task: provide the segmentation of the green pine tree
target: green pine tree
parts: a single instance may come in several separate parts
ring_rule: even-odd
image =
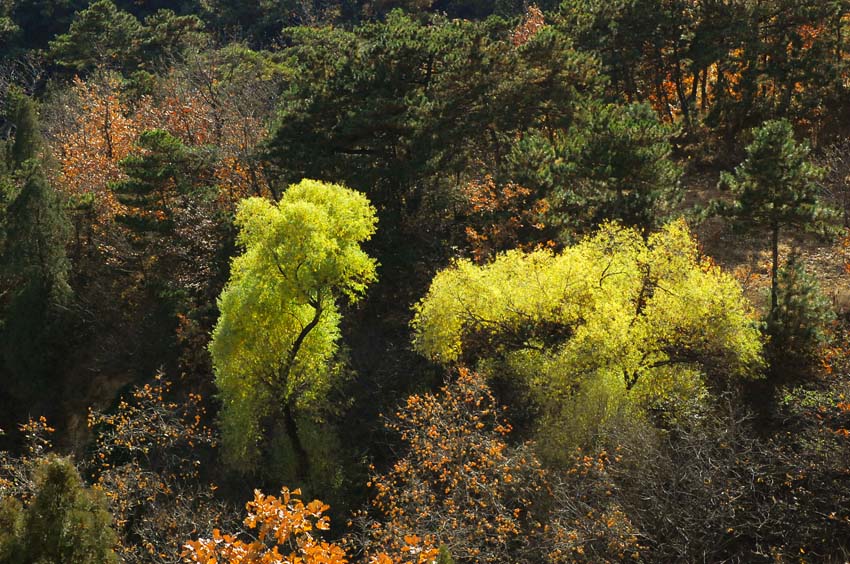
[[[564,228],[568,231],[587,232],[606,220],[616,219],[627,225],[647,229],[663,224],[682,195],[679,180],[683,170],[670,158],[671,148],[669,140],[675,129],[660,121],[650,106],[641,104],[621,105],[593,103],[579,113],[578,118],[572,126],[552,136],[542,132],[533,132],[517,143],[509,156],[509,175],[513,181],[547,195],[552,205],[544,222]]]
[[[180,140],[163,130],[148,130],[141,134],[137,142],[138,151],[125,158],[120,164],[128,179],[111,186],[118,200],[129,210],[117,219],[138,235],[168,232],[173,226],[173,209],[176,197],[190,192],[196,182],[196,170],[199,166],[198,160]]]
[[[455,564],[455,562],[451,555],[450,550],[444,545],[439,546],[439,552],[437,558],[437,564]]]
[[[10,202],[6,210],[7,216],[6,228],[7,244],[3,253],[3,265],[4,277],[15,280],[19,293],[25,293],[28,288],[39,288],[42,292],[46,303],[50,306],[61,306],[68,303],[71,292],[68,282],[69,265],[64,247],[69,235],[68,221],[58,195],[49,185],[39,165],[34,162],[22,175],[23,186],[15,199]]]
[[[6,156],[6,168],[11,171],[21,168],[27,160],[37,158],[41,149],[41,139],[39,131],[37,114],[33,103],[21,90],[12,88],[7,96],[7,105],[6,118],[13,124],[15,133],[13,138],[7,149]]]
[[[92,3],[85,9],[77,12],[67,32],[57,36],[49,44],[49,56],[59,67],[64,67],[77,73],[86,73],[100,66],[117,66],[121,68],[130,68],[137,63],[138,47],[142,26],[134,16],[117,8],[111,0],[99,0]]]
[[[729,187],[735,198],[731,203],[715,203],[714,207],[722,214],[732,218],[737,225],[748,230],[758,230],[769,234],[772,259],[771,266],[771,313],[778,307],[779,240],[784,229],[797,228],[802,230],[828,232],[830,228],[829,221],[834,214],[820,202],[818,181],[822,171],[808,160],[810,152],[808,144],[795,142],[792,125],[786,120],[775,120],[767,122],[753,132],[753,142],[746,148],[747,158],[735,169],[734,174],[724,173],[721,178],[721,183]]]
[[[21,535],[22,523],[22,505],[16,498],[9,496],[0,501],[0,562],[7,564],[18,564],[22,559]]]
[[[821,292],[816,278],[807,272],[798,255],[794,253],[778,272],[777,283],[777,306],[767,317],[767,333],[770,337],[766,352],[775,376],[779,376],[803,373],[812,365],[819,348],[828,341],[827,327],[833,321],[835,316],[829,300]]]
[[[113,549],[118,539],[111,526],[111,516],[107,509],[106,499],[101,493],[85,487],[75,467],[68,459],[50,457],[42,462],[35,472],[35,492],[32,500],[23,512],[20,542],[24,562],[51,564],[104,564],[118,562]]]
[[[4,298],[1,305],[3,326],[0,332],[0,352],[6,387],[13,395],[28,395],[41,385],[55,364],[56,344],[72,295],[68,281],[69,267],[65,246],[70,232],[68,220],[58,193],[49,185],[42,169],[41,146],[34,103],[19,91],[11,91],[7,103],[7,117],[16,127],[14,140],[6,144],[6,169],[2,175],[2,246],[0,250],[0,283]]]

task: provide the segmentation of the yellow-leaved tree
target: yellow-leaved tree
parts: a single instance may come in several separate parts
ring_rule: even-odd
[[[359,245],[373,235],[377,221],[374,209],[363,194],[338,185],[306,180],[289,187],[277,204],[261,198],[246,198],[239,206],[235,222],[239,230],[237,242],[245,251],[232,262],[230,279],[219,299],[220,316],[209,345],[222,404],[221,420],[224,455],[228,461],[245,469],[257,460],[258,446],[267,430],[264,421],[280,420],[293,449],[299,476],[307,475],[309,455],[299,434],[297,412],[321,399],[334,379],[331,364],[339,336],[339,300],[357,301],[376,277],[376,263]]]
[[[436,275],[426,296],[416,305],[414,347],[422,354],[442,364],[476,364],[482,371],[521,380],[550,417],[556,417],[562,432],[572,434],[574,440],[592,436],[606,420],[625,410],[634,412],[663,400],[692,398],[705,392],[706,377],[758,377],[763,364],[761,339],[754,317],[738,283],[701,254],[684,221],[675,221],[646,239],[634,230],[611,223],[603,225],[595,235],[557,254],[546,250],[527,253],[515,250],[498,256],[490,265],[478,266],[464,259]]]

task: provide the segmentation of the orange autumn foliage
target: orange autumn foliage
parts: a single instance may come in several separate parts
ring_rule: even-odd
[[[248,515],[243,522],[246,527],[257,532],[254,540],[243,540],[234,535],[223,534],[216,528],[211,539],[201,539],[187,543],[183,555],[185,561],[206,564],[346,564],[348,560],[345,551],[338,545],[322,541],[317,537],[316,532],[329,530],[329,518],[324,514],[330,507],[317,500],[305,504],[299,497],[301,491],[283,488],[280,497],[267,496],[256,490],[254,500],[246,504]]]
[[[74,78],[73,91],[81,104],[74,119],[74,127],[60,132],[54,152],[59,162],[61,179],[58,185],[74,200],[92,197],[96,216],[100,222],[110,221],[124,210],[109,188],[110,184],[121,179],[123,174],[118,163],[130,154],[137,136],[142,130],[139,123],[129,116],[129,110],[120,97],[119,81],[111,76],[99,81],[85,82],[79,78]]]
[[[544,491],[542,467],[528,448],[509,446],[505,439],[512,429],[503,419],[503,412],[481,376],[463,368],[455,381],[443,387],[441,396],[429,394],[411,396],[389,427],[399,433],[403,442],[408,445],[408,453],[385,474],[373,474],[369,485],[376,491],[372,503],[376,520],[360,514],[366,551],[381,550],[399,560],[410,553],[409,539],[421,540],[435,558],[438,546],[444,545],[456,560],[467,562],[505,562],[520,552],[542,526],[532,513],[533,498]]]
[[[202,423],[206,413],[201,396],[191,393],[179,404],[166,398],[171,390],[171,383],[158,373],[153,384],[146,384],[132,391],[130,400],[122,399],[113,413],[103,413],[90,410],[87,421],[89,429],[98,431],[92,451],[90,465],[97,476],[95,486],[104,491],[112,509],[116,525],[122,527],[133,519],[140,520],[140,507],[162,496],[171,496],[176,481],[195,482],[199,480],[199,461],[192,458],[195,449],[204,446],[215,446],[216,440],[213,431]],[[154,473],[144,466],[158,460],[168,461],[158,463]]]
[[[245,504],[248,514],[242,524],[252,532],[243,540],[239,535],[225,534],[216,528],[210,538],[186,542],[182,556],[185,562],[203,564],[347,564],[349,560],[345,549],[339,545],[320,540],[319,533],[330,530],[330,520],[326,513],[330,507],[317,499],[305,504],[300,498],[301,492],[283,487],[280,497],[265,495],[256,490],[254,500]],[[382,552],[367,558],[368,564],[434,564],[438,551],[428,546],[423,540],[414,535],[407,535],[400,544],[401,554],[394,558]]]
[[[261,166],[250,161],[251,152],[264,138],[267,129],[258,119],[239,115],[235,108],[210,103],[197,92],[178,91],[174,81],[167,81],[157,96],[142,96],[132,106],[125,101],[119,78],[109,75],[87,81],[75,77],[72,91],[80,107],[65,107],[65,111],[73,116],[71,125],[56,133],[54,152],[59,163],[60,186],[74,200],[93,199],[95,224],[105,225],[125,211],[110,189],[111,184],[125,179],[119,163],[136,150],[135,143],[140,134],[150,129],[164,129],[190,147],[212,146],[214,156],[212,181],[219,186],[219,204],[228,210],[240,199],[249,195],[261,195],[269,192],[269,185]]]
[[[220,203],[229,208],[242,198],[252,195],[263,195],[269,193],[269,184],[262,166],[249,158],[252,151],[266,138],[267,127],[256,115],[244,115],[239,108],[239,100],[231,99],[220,100],[201,93],[198,86],[185,84],[179,77],[172,76],[163,84],[163,97],[151,110],[151,119],[160,128],[181,139],[187,146],[214,146],[218,157],[214,167],[213,177],[219,187]]]
[[[535,246],[528,243],[539,239],[540,233],[546,226],[540,221],[550,206],[545,198],[536,198],[531,190],[515,183],[499,184],[489,175],[485,175],[483,179],[470,181],[463,190],[469,206],[471,224],[465,227],[466,235],[476,261],[483,262],[498,252],[516,248],[524,248],[529,250]],[[549,241],[545,246],[553,246]]]
[[[522,21],[514,30],[511,37],[511,40],[514,46],[518,47],[526,43],[541,29],[546,25],[545,20],[545,16],[538,6],[532,4],[527,7],[526,12]]]
[[[55,432],[55,428],[51,427],[43,415],[36,419],[31,418],[25,423],[18,426],[23,438],[23,453],[18,457],[13,456],[7,451],[0,450],[0,500],[13,497],[17,497],[23,501],[29,500],[33,496],[35,485],[33,479],[33,473],[40,460],[52,449],[52,442],[50,436]],[[0,437],[3,433],[0,428]]]
[[[609,563],[639,560],[642,547],[635,527],[620,505],[612,497],[616,487],[609,472],[609,466],[613,463],[620,463],[623,459],[618,455],[611,457],[604,449],[591,455],[577,449],[571,466],[552,488],[555,508],[547,522],[548,558],[552,564],[570,564],[582,562]]]
[[[799,26],[796,31],[801,41],[801,49],[805,51],[812,49],[815,45],[815,42],[826,33],[826,25],[823,24],[817,25],[807,23]],[[788,46],[789,52],[792,48],[791,45]]]
[[[96,488],[103,492],[109,503],[118,536],[117,552],[125,564],[145,563],[162,564],[178,561],[180,550],[174,543],[174,536],[190,535],[205,523],[231,522],[236,516],[231,508],[214,497],[216,486],[201,479],[201,462],[207,450],[215,446],[216,438],[212,430],[203,423],[206,418],[203,397],[192,393],[178,401],[170,400],[172,384],[159,373],[152,383],[134,389],[129,397],[120,400],[116,408],[108,413],[89,411],[88,426],[96,435],[85,467]]]

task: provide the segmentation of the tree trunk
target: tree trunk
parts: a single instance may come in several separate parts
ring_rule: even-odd
[[[292,409],[291,403],[286,401],[283,408],[284,425],[286,434],[292,446],[295,459],[295,463],[296,477],[300,480],[308,480],[310,476],[310,465],[309,456],[304,446],[298,433],[298,425]]]
[[[701,75],[699,69],[694,69],[692,75],[692,79],[691,90],[689,96],[689,100],[694,106],[694,110],[698,111],[697,105],[698,97],[698,90],[700,85],[700,81]]]
[[[671,108],[670,102],[664,87],[664,79],[663,81],[665,66],[662,55],[658,50],[656,54],[655,87],[657,96],[659,101],[663,106],[665,112],[671,124],[676,121]]]
[[[102,131],[104,136],[104,140],[106,144],[106,156],[112,160],[114,151],[111,130],[111,123],[110,114],[109,99],[107,95],[105,102],[105,110],[103,127]]]
[[[678,47],[674,47],[675,64],[673,65],[674,73],[674,81],[677,95],[687,130],[690,132],[692,128],[689,101],[684,89],[683,80],[680,64]]]
[[[292,409],[292,403],[294,400],[288,396],[284,401],[282,412],[286,434],[290,441],[296,458],[295,462],[296,474],[299,479],[305,480],[309,478],[310,466],[308,455],[298,433],[298,425]],[[308,324],[304,326],[294,342],[285,362],[281,373],[280,382],[287,382],[290,377],[297,355],[307,336],[316,326],[320,321],[323,311],[320,299],[317,297],[312,304],[315,309],[314,316]]]
[[[778,306],[777,277],[778,279],[779,243],[779,226],[775,224],[772,228],[772,255],[771,278],[771,303],[770,314],[774,315]]]

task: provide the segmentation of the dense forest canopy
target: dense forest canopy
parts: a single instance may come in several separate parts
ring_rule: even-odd
[[[237,0],[0,0],[0,564],[198,563],[423,564],[623,562],[844,562],[850,553],[850,0]]]

